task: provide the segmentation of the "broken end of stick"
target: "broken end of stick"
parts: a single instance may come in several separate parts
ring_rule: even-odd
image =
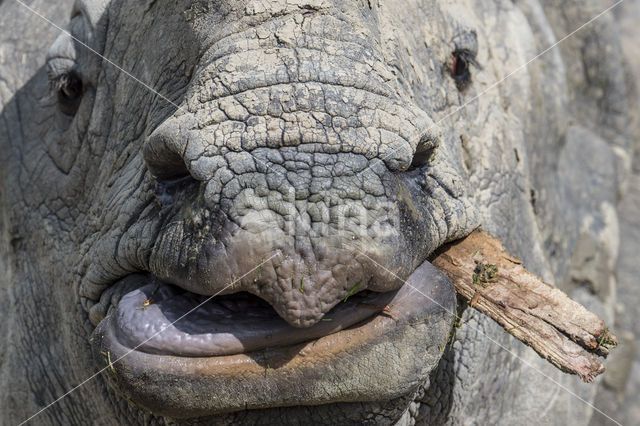
[[[568,368],[563,365],[559,365],[552,361],[548,360],[550,362],[559,369],[564,372],[568,374],[574,374],[578,376],[585,383],[592,383],[597,377],[605,372],[606,368],[603,363],[600,359],[594,356],[589,358],[585,363],[577,368]]]
[[[598,359],[596,365],[594,365],[592,369],[586,373],[581,374],[576,372],[584,383],[590,383],[594,381],[597,376],[604,373],[606,369],[603,363]]]

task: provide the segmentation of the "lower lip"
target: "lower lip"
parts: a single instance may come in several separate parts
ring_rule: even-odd
[[[107,378],[128,397],[156,414],[178,418],[184,418],[250,409],[298,405],[315,405],[341,401],[368,401],[394,399],[414,390],[420,384],[416,377],[424,379],[437,363],[453,322],[455,307],[454,291],[448,279],[426,261],[414,271],[405,285],[391,295],[384,311],[347,329],[302,343],[230,355],[197,357],[153,354],[130,348],[123,340],[114,315],[109,316],[98,325],[92,337],[94,352]],[[374,371],[361,371],[370,366]],[[367,374],[366,380],[361,379],[363,372]],[[193,398],[196,393],[202,397]]]

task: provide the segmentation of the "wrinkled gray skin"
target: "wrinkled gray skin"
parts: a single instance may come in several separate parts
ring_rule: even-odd
[[[0,230],[1,384],[0,412],[5,423],[22,421],[105,365],[92,352],[90,337],[109,309],[110,301],[99,299],[114,282],[132,273],[147,272],[195,293],[214,294],[236,278],[240,281],[226,293],[244,290],[261,296],[293,327],[309,327],[346,296],[355,282],[366,283],[358,290],[386,291],[396,287],[438,247],[481,226],[499,236],[531,269],[611,321],[616,295],[614,269],[619,250],[616,204],[624,193],[632,156],[630,100],[631,93],[614,18],[606,15],[515,75],[510,72],[605,8],[600,1],[413,1],[409,2],[308,0],[133,2],[90,0],[72,9],[72,1],[34,1],[31,5],[112,62],[102,60],[11,0],[0,1]],[[591,401],[597,390],[553,369],[490,322],[466,309],[453,346],[442,348],[454,319],[449,314],[425,319],[432,327],[424,358],[412,364],[402,384],[388,369],[418,342],[407,336],[400,345],[378,345],[365,366],[350,358],[346,372],[324,376],[325,393],[333,396],[346,383],[358,383],[357,389],[388,380],[388,393],[313,400],[304,376],[294,382],[299,399],[291,406],[206,414],[202,422],[434,424],[450,423],[573,424],[588,421],[593,411],[557,384]],[[179,422],[136,407],[112,388],[107,371],[38,416],[37,424],[103,424]],[[58,98],[56,81],[72,69],[82,78],[83,94],[77,106]],[[463,49],[476,56],[469,85],[457,84],[451,74],[452,52]],[[198,398],[198,393],[179,392],[167,381],[157,398]],[[279,257],[264,264],[260,286],[245,274],[275,252]],[[304,293],[288,283],[304,278]]]

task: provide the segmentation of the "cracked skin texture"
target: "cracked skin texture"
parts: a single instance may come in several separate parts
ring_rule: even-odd
[[[622,195],[631,160],[628,96],[615,24],[608,15],[494,89],[484,90],[604,8],[599,1],[410,1],[399,8],[393,1],[149,1],[137,3],[112,0],[32,4],[83,42],[163,95],[155,95],[135,80],[51,28],[14,2],[0,2],[0,161],[0,287],[2,312],[0,362],[5,392],[0,399],[2,421],[20,422],[90,375],[101,362],[92,357],[90,337],[120,294],[110,285],[131,273],[147,272],[197,294],[214,294],[276,252],[279,258],[265,263],[258,278],[245,276],[226,292],[248,291],[264,299],[293,327],[307,327],[317,322],[359,282],[359,290],[386,291],[396,287],[442,243],[465,235],[479,224],[494,233],[536,273],[555,283],[570,283],[576,249],[586,240],[608,263],[604,271],[613,287],[617,232],[616,198]],[[113,389],[105,373],[37,417],[37,423],[165,424],[296,423],[434,424],[467,422],[519,424],[536,417],[548,425],[587,420],[591,413],[538,374],[487,340],[483,332],[589,400],[596,387],[584,388],[549,368],[502,334],[495,325],[466,311],[454,344],[438,350],[453,322],[447,315],[428,317],[433,326],[420,363],[405,356],[424,342],[406,332],[401,345],[394,344],[391,333],[370,350],[366,365],[357,349],[347,353],[349,370],[324,372],[326,392],[340,394],[347,382],[363,389],[395,367],[409,366],[405,384],[378,398],[374,395],[329,401],[299,400],[294,404],[203,415],[197,419],[179,420],[138,408]],[[82,80],[83,93],[77,104],[61,101],[46,79],[72,71]],[[463,50],[475,57],[469,84],[459,85],[451,75],[453,52]],[[191,381],[179,392],[162,395],[198,407],[198,388]],[[584,297],[606,317],[614,303],[611,291]]]

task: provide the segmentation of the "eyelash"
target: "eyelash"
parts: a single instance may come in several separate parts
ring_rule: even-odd
[[[51,92],[56,95],[59,108],[64,114],[72,116],[76,112],[83,94],[83,85],[81,77],[74,70],[70,70],[63,72],[55,72],[50,68],[48,73],[49,85]]]
[[[449,65],[449,72],[456,84],[456,85],[460,91],[464,91],[468,87],[471,82],[471,77],[470,66],[472,65],[479,69],[483,69],[477,61],[474,53],[467,49],[456,49],[452,54],[452,58]]]

